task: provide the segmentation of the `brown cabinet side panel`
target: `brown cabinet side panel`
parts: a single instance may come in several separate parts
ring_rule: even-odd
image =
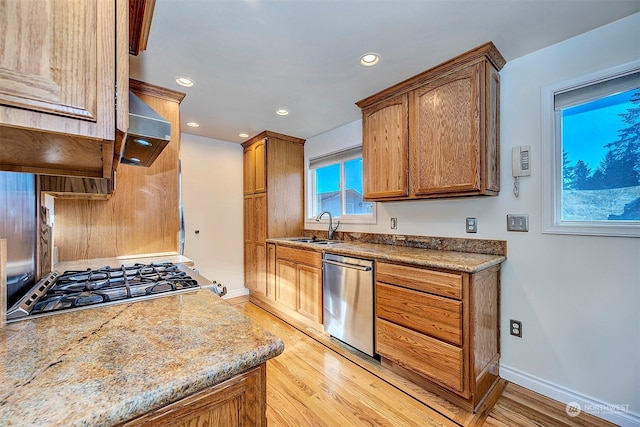
[[[304,148],[302,144],[294,143],[269,136],[267,143],[267,175],[268,183],[267,238],[274,237],[297,236],[301,235],[303,230],[304,213],[303,209],[304,203]]]

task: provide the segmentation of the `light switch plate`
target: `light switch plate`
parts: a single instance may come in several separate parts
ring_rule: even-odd
[[[529,216],[526,214],[507,214],[507,231],[528,232],[529,230]]]

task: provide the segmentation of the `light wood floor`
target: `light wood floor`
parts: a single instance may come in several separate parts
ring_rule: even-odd
[[[400,379],[386,374],[373,359],[361,361],[361,357],[338,345],[333,340],[304,333],[242,298],[226,300],[244,313],[281,338],[285,344],[285,352],[267,363],[267,416],[269,427],[288,426],[364,426],[425,427],[429,426],[546,427],[597,427],[614,425],[584,413],[577,417],[566,416],[564,405],[513,384],[502,381],[499,389],[503,391],[495,404],[479,414],[468,413],[426,392],[422,393]],[[406,392],[419,397],[414,398]]]

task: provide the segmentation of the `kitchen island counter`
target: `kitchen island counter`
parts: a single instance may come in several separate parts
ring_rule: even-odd
[[[7,324],[0,332],[0,425],[114,425],[136,417],[226,380],[257,366],[282,353],[284,345],[281,340],[252,321],[207,288],[136,302],[97,307]]]

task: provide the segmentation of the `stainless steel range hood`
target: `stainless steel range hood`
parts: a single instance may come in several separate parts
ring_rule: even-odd
[[[121,163],[142,166],[150,166],[170,141],[171,133],[171,123],[159,114],[132,92],[129,92],[129,127],[121,160]]]

